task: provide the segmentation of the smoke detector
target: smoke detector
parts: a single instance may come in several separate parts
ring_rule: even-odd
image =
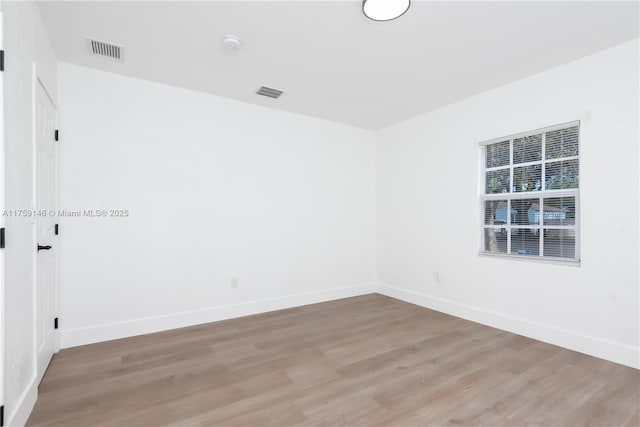
[[[241,43],[240,38],[234,35],[225,35],[222,40],[224,46],[228,49],[233,51],[237,51],[240,47]]]

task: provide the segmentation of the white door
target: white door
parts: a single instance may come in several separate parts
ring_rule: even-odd
[[[36,265],[35,295],[36,299],[35,321],[37,345],[38,381],[42,378],[53,355],[57,350],[56,334],[54,328],[54,321],[57,309],[57,254],[55,229],[57,205],[57,161],[55,136],[56,130],[56,109],[51,99],[39,80],[36,85],[36,124],[35,135],[36,155],[35,188],[36,214],[35,219],[37,248]]]

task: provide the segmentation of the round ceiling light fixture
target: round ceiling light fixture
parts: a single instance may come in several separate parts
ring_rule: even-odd
[[[388,21],[393,20],[403,15],[409,8],[412,0],[363,0],[362,9],[365,16],[371,20],[380,21]]]
[[[235,51],[237,51],[240,47],[241,43],[240,38],[234,35],[225,35],[222,40],[224,46],[229,49]]]

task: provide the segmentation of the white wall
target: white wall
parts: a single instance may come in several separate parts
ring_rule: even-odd
[[[463,101],[384,129],[378,135],[377,205],[378,209],[378,277],[380,292],[450,313],[633,366],[639,367],[639,223],[638,164],[639,44],[636,40]],[[575,267],[479,256],[479,141],[577,119],[581,119],[581,267]],[[434,282],[433,272],[440,272],[441,283]]]
[[[61,257],[63,347],[368,292],[377,270],[378,292],[635,367],[639,357],[638,228],[638,95],[638,40],[528,78],[382,130],[376,133],[60,63],[61,111],[61,201],[66,209],[130,209],[130,218],[62,218]],[[580,267],[479,257],[479,141],[577,119],[581,120],[582,263]],[[238,289],[230,288],[228,279],[236,274],[241,279]],[[601,206],[624,206],[614,214]],[[377,170],[371,142],[377,140]],[[441,274],[441,284],[433,281],[433,272]],[[616,193],[607,193],[614,182]]]
[[[371,143],[373,132],[172,87],[60,63],[61,206],[67,209],[129,209],[129,218],[61,218],[61,322],[63,347],[373,291],[375,250],[375,145]],[[230,276],[239,276],[239,288],[230,288]]]
[[[10,2],[2,2],[5,58],[4,87],[5,162],[4,167],[5,191],[5,206],[7,210],[32,208],[33,160],[32,128],[33,70],[34,63],[38,76],[55,99],[57,91],[57,66],[54,54],[36,6],[31,2]],[[19,425],[25,422],[35,400],[37,383],[35,384],[34,292],[33,274],[35,247],[32,222],[27,218],[5,217],[6,237],[4,287],[5,306],[4,379],[5,415],[10,425]]]

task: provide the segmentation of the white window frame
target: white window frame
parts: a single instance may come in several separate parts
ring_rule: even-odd
[[[580,163],[581,131],[580,120],[569,122],[493,139],[479,143],[481,151],[480,180],[480,243],[479,254],[484,256],[553,263],[580,266],[580,188],[568,189],[546,190],[545,164],[561,161],[572,160],[578,160],[579,171],[581,170]],[[578,155],[547,160],[545,155],[546,143],[546,132],[578,126]],[[563,258],[544,255],[544,229],[568,229],[575,230],[575,258]],[[543,199],[552,197],[575,197],[575,225],[544,225],[544,206]],[[541,161],[513,164],[513,144],[515,139],[539,134],[542,136],[542,146]],[[519,225],[511,224],[511,200],[536,199],[539,204],[540,219],[538,225]],[[513,192],[514,183],[513,174],[514,168],[526,166],[535,164],[541,164],[541,190],[526,192]],[[539,255],[511,254],[511,240],[512,230],[535,229],[540,233],[540,246]],[[509,141],[509,164],[490,168],[486,167],[486,147],[493,144]],[[486,193],[486,180],[487,172],[505,169],[509,168],[510,179],[509,184],[509,192],[503,193]],[[506,224],[494,225],[485,224],[485,214],[486,202],[492,200],[507,200],[506,213]],[[486,249],[486,229],[505,229],[507,233],[507,245],[506,252],[491,252]]]

